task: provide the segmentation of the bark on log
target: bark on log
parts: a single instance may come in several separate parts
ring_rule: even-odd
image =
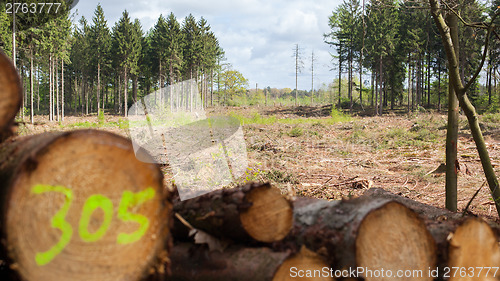
[[[158,166],[137,161],[130,141],[122,137],[102,131],[84,130],[61,133],[50,133],[7,141],[0,148],[0,193],[2,250],[4,265],[1,280],[55,281],[60,280],[139,280],[160,278],[168,269],[168,254],[171,242],[169,229],[172,222],[171,194],[163,188],[163,176]]]
[[[182,201],[177,197],[174,198],[174,211],[193,226],[217,237],[228,238],[240,242],[256,241],[263,242],[272,242],[282,240],[289,232],[293,223],[293,209],[289,201],[280,193],[279,189],[272,187],[269,183],[263,184],[249,184],[236,188],[218,190],[195,198]],[[183,227],[176,218],[174,228],[177,234]]]
[[[439,278],[443,278],[446,275],[457,278],[449,280],[499,280],[497,279],[492,279],[494,270],[490,272],[489,276],[484,275],[486,270],[482,271],[481,276],[478,275],[479,270],[475,267],[496,267],[500,266],[498,243],[498,234],[500,230],[499,226],[490,222],[488,223],[480,219],[469,216],[464,217],[461,213],[450,212],[450,211],[421,203],[389,192],[378,188],[374,188],[365,192],[363,196],[397,201],[419,214],[427,226],[437,245],[437,264],[440,268],[439,273]],[[446,274],[447,269],[454,267],[466,270],[463,274],[473,276],[473,277],[466,276],[464,279],[460,279],[460,272],[450,271]],[[475,275],[467,269],[471,267],[476,268]],[[500,277],[500,272],[496,274],[496,278]]]
[[[18,112],[22,102],[22,88],[18,74],[11,62],[4,53],[0,51],[0,140],[4,140],[12,134],[12,128],[15,117]]]
[[[171,280],[180,281],[269,281],[304,280],[325,281],[334,279],[324,272],[324,268],[328,268],[327,265],[321,257],[313,252],[304,248],[299,252],[293,255],[290,251],[280,252],[274,252],[267,248],[246,248],[239,246],[234,246],[222,252],[216,251],[210,251],[203,246],[184,243],[174,246],[171,252],[172,270]]]
[[[299,198],[294,204],[294,214],[295,224],[289,236],[281,243],[276,243],[277,247],[291,248],[304,245],[328,258],[327,262],[335,268],[340,270],[362,268],[372,270],[389,270],[394,274],[392,277],[378,278],[365,274],[365,280],[433,280],[425,274],[417,278],[399,278],[394,276],[398,270],[421,270],[426,273],[429,267],[435,267],[435,244],[425,225],[414,212],[399,203],[387,199],[373,198],[363,196],[355,199],[342,201],[328,201],[305,198]]]

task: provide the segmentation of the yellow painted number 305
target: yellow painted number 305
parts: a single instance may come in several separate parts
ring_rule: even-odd
[[[98,240],[104,236],[110,225],[113,215],[113,202],[107,197],[100,194],[90,195],[83,207],[78,229],[80,238],[86,242],[93,242]],[[61,230],[61,237],[57,244],[46,251],[36,253],[35,260],[38,266],[42,266],[47,264],[53,260],[69,243],[73,234],[73,228],[65,219],[73,199],[73,190],[62,186],[41,185],[37,185],[32,188],[31,192],[35,194],[41,194],[49,192],[57,192],[65,195],[65,202],[59,211],[51,218],[51,227]],[[140,205],[149,200],[153,199],[155,195],[155,190],[150,187],[142,191],[135,193],[128,191],[124,191],[118,208],[117,218],[125,222],[137,222],[140,226],[134,233],[118,233],[117,240],[117,244],[129,244],[140,240],[145,234],[149,226],[149,219],[143,215],[130,213],[127,209]],[[88,232],[88,227],[92,214],[99,207],[104,213],[104,219],[99,229],[92,233]]]

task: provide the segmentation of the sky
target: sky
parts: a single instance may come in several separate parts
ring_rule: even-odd
[[[328,19],[334,9],[340,4],[342,0],[317,0],[313,1],[297,0],[209,0],[202,1],[188,0],[105,0],[101,1],[81,0],[72,11],[77,11],[76,21],[84,15],[90,23],[97,5],[101,3],[110,28],[117,22],[126,8],[131,18],[140,20],[145,32],[152,28],[161,14],[165,16],[173,12],[180,23],[190,13],[198,19],[204,17],[219,40],[228,62],[249,80],[249,88],[255,88],[257,83],[259,88],[295,88],[295,62],[294,53],[295,45],[299,44],[303,67],[298,79],[298,90],[311,90],[311,55],[314,50],[314,88],[318,89],[321,84],[331,82],[335,75],[331,54],[335,50],[324,43],[323,34],[329,32]]]

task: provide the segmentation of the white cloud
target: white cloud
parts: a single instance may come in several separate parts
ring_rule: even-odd
[[[160,0],[106,0],[101,3],[105,12],[110,27],[120,18],[124,9],[128,10],[132,18],[139,18],[145,31],[152,27],[160,14],[167,15],[172,11],[180,22],[191,12],[198,20],[202,15],[208,21],[225,51],[228,62],[250,80],[250,86],[254,87],[257,82],[260,88],[266,86],[295,88],[293,49],[296,43],[302,47],[304,65],[303,73],[299,79],[299,89],[310,89],[310,56],[313,49],[317,58],[315,68],[316,85],[334,79],[335,73],[329,71],[331,67],[329,51],[333,51],[323,41],[323,34],[328,32],[328,17],[342,0],[331,1],[327,0],[310,1],[300,0],[277,0],[273,1],[255,0],[217,0],[213,1],[175,0],[166,1]],[[90,21],[98,1],[86,0],[79,3],[76,8]]]

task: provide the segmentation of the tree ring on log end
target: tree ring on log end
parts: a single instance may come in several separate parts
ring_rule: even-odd
[[[273,281],[300,280],[329,281],[334,279],[330,271],[324,272],[324,269],[330,269],[321,256],[303,246],[302,245],[301,251],[286,259],[278,269],[272,280]]]
[[[429,268],[435,267],[436,250],[434,241],[422,220],[412,211],[401,204],[394,202],[390,202],[375,210],[369,213],[362,221],[357,232],[356,242],[356,254],[357,266],[380,273],[382,269],[387,273],[389,269],[393,276],[378,277],[365,275],[365,280],[434,280],[428,275]],[[405,276],[399,277],[395,275],[400,269]]]
[[[459,280],[480,280],[489,281],[497,280],[500,276],[500,272],[497,272],[493,269],[500,266],[500,251],[497,237],[489,225],[481,219],[473,218],[468,219],[456,229],[449,243],[449,262],[448,266],[451,268],[455,267],[458,268],[458,272],[450,272],[450,280],[456,281]],[[492,267],[490,272],[487,267]],[[485,269],[480,271],[481,267]]]
[[[240,219],[243,227],[249,235],[258,241],[268,243],[281,240],[289,233],[293,225],[293,208],[290,203],[281,193],[279,189],[268,185],[264,185],[260,187],[252,189],[245,197],[248,201],[252,203],[252,206],[240,214]]]
[[[84,130],[65,133],[47,134],[30,137],[27,141],[20,141],[17,151],[27,150],[27,157],[23,155],[10,182],[9,193],[4,204],[4,234],[6,238],[8,253],[22,279],[42,281],[70,280],[74,281],[109,280],[141,280],[148,275],[164,253],[169,235],[168,228],[171,222],[171,205],[167,199],[168,195],[163,188],[161,171],[156,165],[137,161],[130,141],[122,137],[102,131]]]

